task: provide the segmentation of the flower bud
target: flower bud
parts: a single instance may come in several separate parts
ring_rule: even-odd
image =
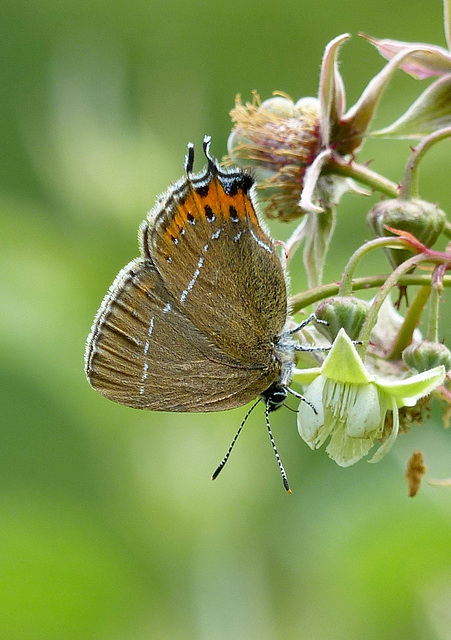
[[[288,97],[276,96],[261,103],[256,95],[252,103],[242,104],[239,97],[231,114],[235,125],[228,141],[228,150],[231,161],[243,168],[252,168],[256,179],[256,184],[266,215],[288,221],[302,215],[302,210],[298,207],[303,185],[303,180],[306,168],[312,163],[319,151],[319,104],[317,98],[303,98],[295,104]]]
[[[444,228],[446,217],[446,213],[436,205],[419,199],[405,200],[398,198],[383,201],[375,205],[368,213],[367,222],[374,235],[388,237],[393,235],[385,226],[409,232],[427,247],[431,247],[436,241]],[[391,265],[394,269],[413,255],[408,249],[393,249],[387,248],[385,251]]]
[[[404,363],[411,369],[420,373],[431,369],[442,364],[448,372],[451,368],[451,352],[444,344],[432,342],[426,340],[417,344],[412,344],[403,351],[402,356]]]
[[[319,332],[333,342],[342,327],[348,336],[353,340],[357,340],[362,326],[369,309],[369,303],[361,299],[349,296],[347,297],[338,297],[338,296],[324,301],[319,304],[315,310],[315,314],[318,319],[326,321],[328,325],[319,323],[316,326]]]

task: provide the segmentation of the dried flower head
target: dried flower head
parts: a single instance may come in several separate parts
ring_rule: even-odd
[[[283,93],[261,103],[256,93],[252,102],[243,106],[240,97],[231,113],[234,126],[228,142],[229,161],[247,168],[252,167],[256,175],[258,188],[268,215],[286,221],[310,212],[319,213],[336,204],[344,192],[357,189],[354,182],[327,169],[331,157],[351,157],[362,145],[382,95],[393,74],[410,51],[403,51],[396,56],[370,81],[355,104],[346,111],[346,95],[343,81],[338,68],[338,53],[341,45],[351,36],[344,34],[337,37],[326,46],[321,69],[318,98],[304,98],[295,103]]]
[[[258,94],[254,93],[253,102],[244,104],[238,95],[235,107],[231,112],[234,127],[228,142],[229,157],[233,163],[253,168],[265,213],[270,217],[278,217],[285,222],[300,216],[299,203],[303,187],[303,183],[306,167],[310,165],[317,155],[320,147],[319,132],[319,102],[314,98],[305,98],[295,103],[285,95],[276,96],[261,103]]]

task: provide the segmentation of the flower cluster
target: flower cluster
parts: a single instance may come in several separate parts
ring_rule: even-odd
[[[327,442],[327,454],[341,466],[350,466],[369,453],[375,442],[380,444],[369,462],[377,462],[390,450],[399,432],[406,430],[414,421],[421,421],[432,393],[439,397],[449,417],[451,353],[440,340],[438,323],[440,298],[451,282],[447,272],[451,264],[451,251],[432,248],[443,238],[451,238],[451,226],[444,211],[435,204],[424,200],[419,196],[418,167],[429,147],[451,136],[451,25],[445,0],[445,32],[448,48],[428,44],[379,39],[360,34],[388,60],[380,72],[370,80],[355,104],[347,108],[344,83],[338,67],[339,48],[350,39],[349,33],[338,36],[326,46],[321,68],[318,95],[294,101],[281,92],[263,101],[255,94],[252,102],[244,104],[239,96],[231,113],[234,125],[229,140],[227,161],[253,170],[264,213],[283,222],[300,219],[299,225],[283,248],[287,265],[301,244],[309,289],[291,297],[294,314],[313,304],[319,324],[309,328],[309,339],[318,345],[318,366],[310,367],[302,352],[293,379],[303,385],[305,401],[299,403],[298,425],[301,438],[314,450]],[[334,283],[323,283],[323,268],[337,221],[337,208],[344,192],[366,193],[378,190],[385,198],[367,213],[368,227],[374,239],[356,248]],[[397,185],[356,159],[368,135],[380,138],[416,139]],[[432,82],[396,121],[374,132],[369,129],[389,81],[401,70],[419,80],[433,78]],[[385,276],[370,274],[357,280],[353,273],[363,257],[381,248],[387,254],[389,270]],[[409,462],[408,478],[410,495],[415,494],[426,468],[418,451]],[[378,290],[370,303],[357,297],[362,288]],[[428,313],[426,336],[420,334],[417,327],[426,309]],[[407,304],[404,316],[391,303],[393,289],[399,291],[396,307]],[[329,353],[324,351],[324,335],[332,343]]]

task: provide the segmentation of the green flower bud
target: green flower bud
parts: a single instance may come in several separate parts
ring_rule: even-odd
[[[429,370],[442,364],[448,372],[451,368],[451,352],[444,344],[432,342],[426,340],[417,344],[412,344],[403,351],[402,356],[404,363],[412,370],[422,372]]]
[[[341,329],[343,328],[348,336],[353,340],[357,340],[362,326],[369,309],[369,303],[358,298],[352,297],[338,297],[338,296],[324,301],[319,304],[315,310],[315,314],[318,319],[326,321],[327,325],[319,323],[316,326],[319,332],[333,342]]]
[[[261,103],[259,97],[255,95],[253,103],[242,104],[241,100],[237,97],[236,106],[230,113],[235,124],[228,141],[229,160],[242,168],[252,168],[261,202],[268,217],[276,217],[283,221],[289,221],[302,215],[299,203],[303,186],[303,180],[306,168],[312,163],[319,151],[319,104],[317,98],[303,98],[295,104],[288,97],[276,96]]]
[[[375,205],[369,212],[367,218],[367,223],[376,237],[381,236],[389,237],[394,235],[384,227],[389,226],[396,229],[407,231],[413,235],[427,247],[431,247],[436,241],[443,230],[446,220],[446,213],[436,205],[419,199],[405,200],[398,198],[383,201]],[[391,265],[394,269],[413,255],[408,249],[393,249],[387,248],[386,254]]]

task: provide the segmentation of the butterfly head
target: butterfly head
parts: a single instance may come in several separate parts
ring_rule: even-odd
[[[279,381],[276,381],[267,389],[260,395],[268,408],[268,412],[272,412],[280,408],[284,404],[287,397],[287,390],[286,386]]]

